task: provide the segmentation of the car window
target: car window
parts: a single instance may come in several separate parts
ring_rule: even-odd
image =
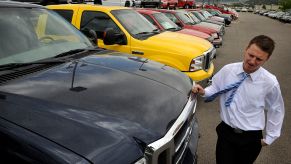
[[[179,27],[172,21],[162,13],[156,13],[152,15],[155,17],[155,18],[163,28],[167,30],[172,29],[178,29]]]
[[[84,31],[92,29],[93,30],[96,32],[97,36],[99,39],[103,39],[104,32],[106,28],[112,28],[115,32],[119,32],[121,31],[119,28],[111,18],[106,14],[102,12],[92,11],[84,11],[81,18],[81,28],[80,26],[81,31]]]
[[[175,23],[178,23],[179,21],[175,16],[174,14],[170,13],[164,13],[169,19]]]
[[[148,15],[144,14],[142,14],[146,19],[154,25],[157,25],[155,21]]]
[[[66,19],[67,21],[71,23],[73,15],[73,11],[71,10],[53,10],[56,12]]]
[[[142,35],[146,33],[147,33],[146,35],[150,34],[151,35],[155,34],[152,32],[155,31],[157,28],[152,24],[144,17],[136,11],[135,11],[131,9],[122,9],[120,10],[112,10],[111,12],[114,16],[122,25],[133,37],[139,37],[140,33]]]
[[[195,24],[195,23],[186,13],[182,12],[178,12],[176,13],[177,17],[179,17],[180,20],[186,24],[191,25]]]
[[[196,23],[200,23],[201,22],[200,19],[199,19],[191,12],[188,13],[192,20]]]

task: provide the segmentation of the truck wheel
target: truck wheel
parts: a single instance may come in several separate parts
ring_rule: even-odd
[[[173,10],[176,10],[177,8],[177,4],[175,4]]]

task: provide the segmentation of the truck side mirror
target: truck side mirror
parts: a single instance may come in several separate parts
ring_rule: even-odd
[[[87,38],[94,44],[97,45],[98,43],[98,38],[96,33],[93,29],[89,29],[86,28],[84,29],[79,30],[88,37]]]
[[[105,29],[103,37],[103,41],[105,45],[109,45],[118,44],[124,45],[127,44],[125,37],[125,35],[121,33],[119,33],[114,31],[113,28],[108,28],[106,29]]]
[[[88,37],[90,41],[98,46],[98,38],[96,32],[94,30],[90,29],[89,32],[89,37]]]

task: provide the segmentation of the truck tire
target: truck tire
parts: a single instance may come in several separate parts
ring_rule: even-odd
[[[156,6],[157,9],[160,9],[161,7],[159,3],[157,3]]]

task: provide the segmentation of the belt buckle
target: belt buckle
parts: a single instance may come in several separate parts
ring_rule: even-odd
[[[244,133],[242,132],[244,131],[238,128],[234,128],[233,131],[238,134]]]

